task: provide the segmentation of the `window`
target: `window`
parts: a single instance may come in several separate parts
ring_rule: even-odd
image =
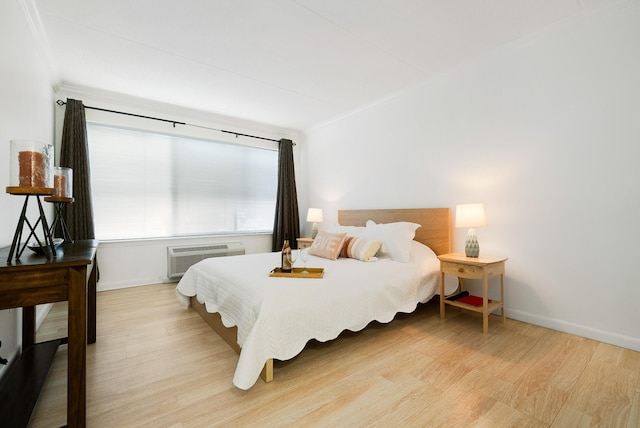
[[[96,236],[102,240],[151,238],[219,234],[272,232],[274,217],[277,182],[278,154],[276,150],[175,136],[87,123]]]

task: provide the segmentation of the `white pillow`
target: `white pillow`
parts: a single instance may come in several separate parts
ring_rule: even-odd
[[[435,272],[439,273],[440,269],[440,262],[432,249],[425,245],[414,240],[411,244],[410,261],[418,263],[421,268],[422,275],[421,276],[425,278],[430,277]],[[445,296],[448,296],[457,291],[459,284],[459,280],[457,276],[445,274]],[[438,274],[438,289],[437,294],[439,294],[439,286],[440,278]]]
[[[364,231],[361,236],[381,241],[382,243],[381,253],[385,253],[394,260],[405,263],[409,261],[412,240],[415,236],[415,232],[421,225],[409,222],[399,222],[383,224],[377,224],[371,220],[368,220]]]
[[[327,232],[332,233],[346,233],[347,236],[357,237],[361,235],[365,229],[365,227],[353,226],[345,226],[337,224],[333,224],[327,228]]]

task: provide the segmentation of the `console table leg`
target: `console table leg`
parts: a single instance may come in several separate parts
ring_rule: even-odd
[[[22,348],[24,349],[35,344],[36,340],[35,327],[36,329],[36,315],[35,306],[28,306],[22,308]]]
[[[69,308],[68,327],[69,331],[68,338],[68,383],[67,406],[67,427],[84,427],[86,423],[86,361],[87,319],[86,266],[69,269],[70,280],[69,287],[69,296],[68,300]]]

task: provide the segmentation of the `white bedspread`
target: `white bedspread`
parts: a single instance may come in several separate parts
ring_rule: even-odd
[[[207,259],[192,266],[181,279],[176,290],[179,301],[189,306],[189,297],[196,296],[198,301],[205,304],[207,311],[220,313],[224,326],[238,326],[238,343],[242,349],[233,379],[234,385],[241,389],[249,389],[254,385],[267,359],[287,360],[296,356],[310,339],[326,341],[336,338],[343,330],[359,331],[375,320],[385,323],[390,322],[398,312],[412,313],[419,302],[425,302],[439,292],[439,261],[429,248],[414,241],[409,263],[402,263],[386,259],[366,263],[358,260],[341,258],[335,261],[312,256],[306,266],[324,268],[324,279],[277,278],[267,276],[273,268],[280,265],[280,252]],[[446,294],[453,293],[455,284],[447,285]],[[296,267],[302,266],[298,260]]]

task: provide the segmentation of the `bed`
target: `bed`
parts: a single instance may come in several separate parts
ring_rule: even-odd
[[[280,263],[280,252],[206,259],[190,267],[176,287],[176,293],[180,302],[192,308],[240,355],[233,378],[233,385],[244,390],[251,388],[260,376],[266,382],[273,380],[273,360],[288,360],[301,352],[307,342],[312,339],[322,342],[334,339],[345,330],[360,331],[373,321],[388,323],[399,313],[412,313],[419,303],[426,302],[439,292],[439,263],[436,256],[451,251],[450,212],[448,208],[417,209],[343,210],[338,212],[338,224],[333,229],[334,235],[346,234],[374,236],[397,231],[391,227],[413,225],[415,235],[402,261],[398,258],[394,238],[381,238],[381,251],[367,261],[353,257],[330,258],[311,256],[306,266],[325,269],[322,279],[269,277],[269,272]],[[447,284],[446,293],[454,292],[457,284]]]

